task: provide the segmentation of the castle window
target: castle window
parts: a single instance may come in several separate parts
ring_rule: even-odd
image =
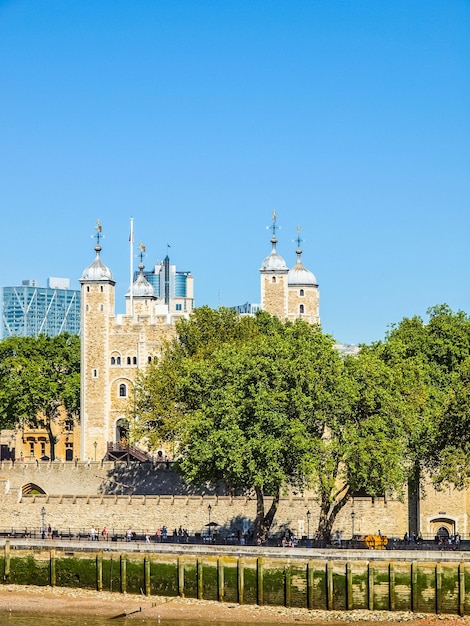
[[[102,304],[100,307],[101,312],[105,311],[104,310],[104,306]]]
[[[176,303],[176,311],[181,311],[182,309],[182,305],[178,303],[177,305]]]
[[[101,293],[103,293],[103,286],[101,286],[100,289]]]
[[[128,356],[127,359],[127,365],[131,365],[131,357]]]
[[[45,456],[46,452],[46,444],[43,442],[42,441],[40,445],[41,447],[41,456]]]
[[[121,358],[119,355],[116,360],[117,365],[121,365]]]
[[[133,358],[133,364],[136,365],[137,365],[137,358],[135,355]]]
[[[89,310],[89,306],[87,303],[86,308],[87,313]]]
[[[119,397],[126,397],[127,395],[127,389],[126,385],[122,383],[122,384],[119,385]]]
[[[98,371],[97,369],[93,369],[93,373],[92,374],[93,378],[98,378]]]
[[[35,445],[33,441],[31,441],[30,443],[29,441],[30,452],[30,456],[34,457],[34,449]]]
[[[272,283],[275,284],[276,282],[276,278],[274,275],[272,278]]]
[[[299,310],[300,314],[304,314],[304,305],[302,305],[304,304],[300,305]]]
[[[111,365],[115,365],[116,364],[116,360],[114,356],[112,356],[111,359]]]
[[[90,292],[90,288],[91,287],[87,286],[87,292]]]
[[[300,297],[303,297],[304,295],[304,289],[300,289],[299,294]]]
[[[150,356],[148,356],[148,363],[151,363],[152,361],[152,357]]]

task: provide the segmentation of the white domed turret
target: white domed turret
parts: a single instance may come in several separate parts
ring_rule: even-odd
[[[282,320],[286,318],[287,311],[286,307],[287,303],[287,280],[288,268],[284,260],[278,253],[276,247],[277,244],[276,231],[278,227],[276,223],[276,211],[272,212],[272,234],[271,241],[272,249],[270,253],[263,261],[260,269],[261,285],[261,308],[271,314]]]
[[[303,266],[301,259],[302,250],[299,247],[296,251],[297,257],[297,261],[293,268],[290,269],[288,273],[288,286],[318,286],[317,280],[314,274]]]
[[[80,279],[80,283],[94,281],[108,281],[115,284],[113,278],[111,270],[101,261],[100,254],[102,249],[100,245],[100,240],[102,237],[102,227],[99,219],[96,228],[97,232],[96,237],[97,243],[95,247],[96,256],[93,262],[84,270]]]
[[[273,238],[271,240],[273,248],[271,252],[263,261],[261,266],[260,271],[274,271],[274,272],[286,270],[288,269],[285,260],[277,253],[276,248],[277,239]]]
[[[136,280],[132,286],[132,297],[137,298],[148,297],[155,298],[155,292],[154,288],[147,280],[143,272],[145,266],[140,262],[139,267],[140,272]],[[126,295],[126,297],[130,297],[130,290]]]
[[[320,322],[319,309],[319,289],[317,280],[314,274],[306,268],[304,266],[301,259],[302,252],[300,234],[300,226],[298,226],[297,248],[296,252],[297,256],[296,264],[289,270],[287,278],[288,284],[288,317],[290,320],[301,319],[310,323],[318,324]]]
[[[112,271],[103,263],[100,257],[101,247],[100,245],[95,246],[96,256],[94,260],[83,272],[82,276],[80,280],[83,281],[113,281]]]

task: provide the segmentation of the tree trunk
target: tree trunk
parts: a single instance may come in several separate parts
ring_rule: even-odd
[[[279,489],[274,496],[271,505],[265,516],[264,497],[263,490],[259,487],[255,487],[257,502],[257,511],[255,525],[256,540],[262,542],[266,541],[276,513],[279,505],[280,493]]]
[[[320,505],[320,513],[318,531],[319,537],[329,542],[331,538],[332,529],[337,516],[340,511],[347,503],[351,497],[349,487],[339,499],[335,499],[332,504],[330,501],[329,494],[325,494]]]
[[[52,427],[51,420],[47,418],[46,423],[46,429],[48,433],[50,449],[50,460],[53,461],[55,460],[55,444],[56,442],[55,437],[52,431]]]

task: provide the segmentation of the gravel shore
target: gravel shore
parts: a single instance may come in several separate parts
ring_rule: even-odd
[[[132,595],[54,587],[21,586],[7,584],[0,587],[0,614],[23,612],[54,615],[76,615],[101,616],[110,618],[121,616],[130,619],[150,619],[199,620],[208,622],[238,622],[316,624],[325,623],[329,624],[349,622],[386,622],[393,624],[407,622],[409,626],[459,626],[470,626],[470,617],[442,615],[416,614],[408,612],[393,612],[357,610],[353,611],[320,611],[303,609],[278,607],[264,607],[181,598],[173,598],[154,596],[149,597]]]

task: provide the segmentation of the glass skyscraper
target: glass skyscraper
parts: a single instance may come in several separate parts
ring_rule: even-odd
[[[21,286],[9,287],[4,287],[2,297],[2,338],[14,336],[35,336],[42,334],[53,336],[66,332],[73,334],[80,334],[80,291],[70,289],[70,279],[60,278],[48,278],[47,287],[38,287],[35,280],[24,280]]]

